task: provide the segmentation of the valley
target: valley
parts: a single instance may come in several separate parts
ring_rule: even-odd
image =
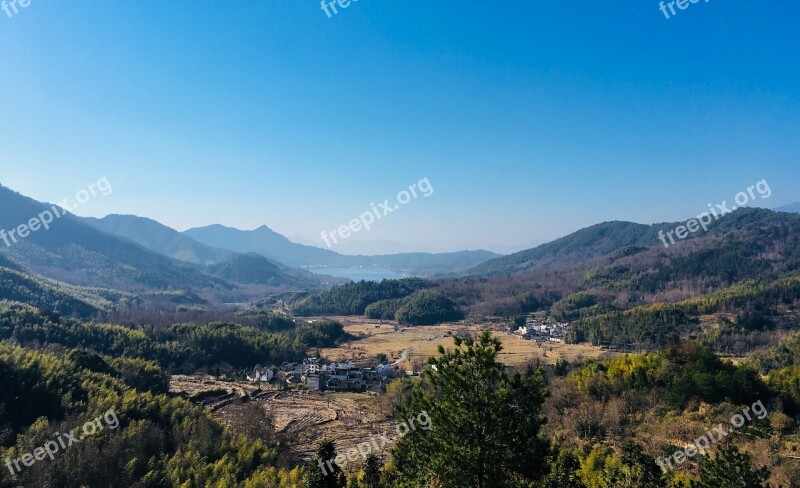
[[[420,371],[428,358],[435,355],[439,347],[452,348],[454,336],[477,335],[484,330],[490,330],[503,341],[504,348],[498,358],[508,366],[521,367],[535,363],[555,365],[558,360],[572,362],[614,355],[600,347],[583,344],[543,343],[523,339],[519,336],[508,332],[508,324],[501,322],[480,324],[467,322],[426,326],[404,327],[393,321],[379,321],[348,316],[330,317],[344,324],[344,330],[356,338],[333,347],[320,349],[321,356],[335,360],[346,359],[361,361],[373,358],[379,354],[386,354],[392,362],[409,371]]]
[[[697,0],[638,2],[397,2],[338,0],[315,1],[67,2],[0,1],[0,156],[0,488],[800,488],[800,4],[796,2],[709,2],[704,8],[687,8]]]
[[[147,459],[149,440],[181,433],[163,445],[175,463],[189,440],[223,446],[207,456],[209,464],[258,451],[263,460],[250,476],[280,476],[290,488],[318,475],[319,450],[332,447],[342,456],[339,466],[351,480],[364,476],[368,463],[377,463],[385,476],[398,476],[409,445],[423,437],[390,435],[402,417],[424,413],[454,438],[463,434],[443,407],[473,403],[486,394],[519,396],[482,413],[486,419],[515,404],[507,419],[532,422],[533,437],[555,441],[575,463],[596,457],[631,470],[652,469],[650,458],[674,453],[704,425],[724,420],[740,405],[761,401],[770,414],[748,426],[734,445],[769,470],[773,481],[787,485],[800,468],[791,461],[800,448],[796,418],[800,397],[794,387],[800,355],[800,214],[741,208],[666,250],[658,239],[658,229],[670,226],[604,222],[523,252],[493,258],[481,253],[379,257],[367,267],[346,268],[380,278],[394,266],[429,266],[432,274],[450,270],[439,277],[353,281],[314,273],[338,268],[292,267],[252,248],[273,231],[265,228],[248,235],[222,230],[240,246],[210,239],[216,228],[186,234],[136,216],[89,220],[68,215],[0,253],[0,369],[19,369],[5,389],[30,398],[31,410],[0,392],[0,405],[12,405],[11,417],[0,425],[0,452],[14,453],[14,436],[30,436],[34,419],[83,411],[71,400],[70,385],[84,384],[78,395],[118,404],[126,434],[140,439],[128,448]],[[0,188],[1,224],[8,225],[25,214],[45,208],[39,203]],[[448,382],[431,389],[432,381],[457,381],[474,394],[442,403]],[[41,373],[57,378],[43,388],[58,402],[40,399],[25,381],[41,384]],[[694,475],[703,464],[692,462],[673,466],[676,478]],[[489,420],[509,440],[517,434],[510,420]],[[53,476],[59,464],[44,464],[25,478]],[[183,474],[142,466],[137,469],[181,480]],[[639,446],[645,458],[626,457],[627,445]],[[134,419],[143,417],[154,426],[147,432]],[[541,453],[549,467],[560,458]],[[367,444],[374,459],[358,453]],[[88,463],[67,457],[90,473]],[[187,412],[186,420],[176,423],[177,412]],[[482,372],[460,376],[463,367]],[[654,478],[645,486],[663,487]]]

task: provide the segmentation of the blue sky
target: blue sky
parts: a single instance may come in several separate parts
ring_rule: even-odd
[[[722,0],[696,3],[667,21],[654,0],[606,2],[522,1],[488,2],[359,0],[329,19],[316,0],[127,2],[33,0],[11,18],[0,10],[0,183],[37,199],[60,202],[104,175],[113,184],[113,194],[85,203],[76,214],[130,213],[151,217],[180,230],[215,222],[247,229],[265,224],[288,236],[300,236],[321,246],[320,230],[332,230],[426,176],[436,191],[429,197],[415,200],[349,241],[376,250],[415,249],[436,251],[482,248],[506,252],[549,240],[603,220],[628,220],[646,223],[686,219],[766,178],[774,195],[758,204],[774,207],[800,200],[800,3]]]

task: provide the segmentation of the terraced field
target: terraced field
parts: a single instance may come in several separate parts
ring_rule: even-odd
[[[245,397],[250,401],[257,401],[273,418],[275,428],[284,441],[291,457],[305,461],[312,458],[318,442],[324,438],[334,439],[340,454],[385,433],[393,440],[397,437],[395,422],[388,417],[386,407],[379,397],[362,394],[308,392],[282,392],[269,385],[260,386],[241,382],[225,382],[206,377],[173,376],[170,391],[189,397],[194,402],[204,406],[213,412],[216,417],[226,421],[227,410]],[[357,468],[361,462],[359,458],[346,467]]]

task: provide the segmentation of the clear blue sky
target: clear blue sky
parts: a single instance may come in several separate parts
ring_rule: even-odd
[[[120,2],[34,0],[11,19],[0,10],[0,183],[37,199],[59,201],[105,175],[113,185],[113,194],[84,204],[77,214],[130,213],[152,217],[179,230],[215,222],[249,229],[265,224],[284,234],[321,242],[320,231],[337,227],[426,176],[436,190],[431,197],[417,199],[353,239],[401,241],[419,249],[450,250],[478,248],[506,251],[549,240],[603,220],[629,220],[646,223],[684,219],[766,177],[774,193],[762,206],[774,207],[800,200],[800,4],[793,1],[714,0],[697,3],[667,21],[654,0],[592,1],[420,1],[361,0],[329,19],[316,0]]]

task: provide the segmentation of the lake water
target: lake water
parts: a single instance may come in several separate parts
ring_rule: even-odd
[[[347,278],[356,281],[380,281],[384,279],[401,279],[406,277],[405,275],[381,268],[320,268],[312,270],[316,273],[337,277]]]

